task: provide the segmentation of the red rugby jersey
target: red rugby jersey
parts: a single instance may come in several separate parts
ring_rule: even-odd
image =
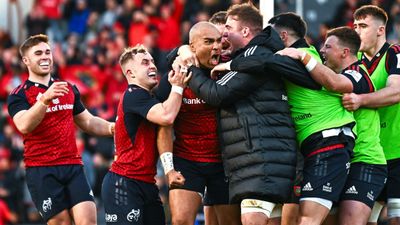
[[[111,171],[122,176],[150,183],[155,183],[156,165],[158,157],[158,153],[156,145],[156,128],[157,126],[146,119],[147,114],[151,107],[159,102],[145,90],[135,85],[129,85],[128,90],[123,94],[118,106],[117,117],[115,128],[115,146],[116,150],[115,155],[115,160],[112,165]]]
[[[73,116],[83,112],[85,109],[80,100],[80,95],[78,90],[73,86],[68,83],[69,93],[63,96],[52,100],[46,111],[46,115],[38,126],[31,132],[23,136],[24,140],[24,161],[26,167],[63,165],[70,164],[82,164],[81,156],[77,150],[75,134],[75,128]],[[8,111],[12,117],[21,110],[28,110],[40,97],[55,80],[51,79],[48,87],[28,80],[13,90],[8,98]]]
[[[217,131],[217,118],[216,120],[217,109],[206,104],[205,101],[197,97],[190,88],[185,88],[183,95],[182,104],[180,111],[174,123],[175,138],[173,151],[176,156],[184,158],[188,160],[199,162],[221,162],[221,156],[219,146]]]

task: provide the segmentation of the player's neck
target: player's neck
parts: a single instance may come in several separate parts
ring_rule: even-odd
[[[343,71],[344,69],[348,67],[354,63],[358,61],[358,59],[356,55],[353,56],[352,54],[352,56],[348,56],[348,57],[344,59],[342,64],[343,66],[339,72]]]
[[[368,50],[364,52],[366,57],[370,60],[378,53],[386,42],[386,39],[384,38],[380,39],[378,39],[377,43],[371,48]]]
[[[50,74],[44,75],[45,76],[41,75],[38,75],[34,73],[30,72],[29,75],[29,80],[33,82],[42,84],[46,86],[48,86],[51,76]]]
[[[151,90],[151,88],[150,88],[145,85],[138,83],[140,82],[133,81],[132,82],[128,82],[128,84],[132,84],[140,87],[148,91],[149,93]]]

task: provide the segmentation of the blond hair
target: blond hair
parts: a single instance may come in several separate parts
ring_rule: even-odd
[[[121,67],[122,68],[128,61],[133,60],[134,60],[134,56],[138,53],[148,53],[147,49],[141,44],[139,44],[134,47],[129,47],[124,49],[124,51],[119,58],[119,63]]]

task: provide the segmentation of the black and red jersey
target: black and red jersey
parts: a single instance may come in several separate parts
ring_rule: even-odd
[[[347,77],[353,84],[353,92],[357,94],[363,94],[370,93],[375,91],[375,88],[367,71],[367,70],[360,61],[357,61],[349,66],[342,70],[341,74]]]
[[[135,85],[129,85],[127,90],[123,94],[118,106],[117,117],[115,128],[115,146],[116,150],[115,155],[115,160],[112,165],[111,171],[122,176],[150,183],[155,183],[156,165],[158,157],[158,153],[156,145],[156,131],[157,125],[147,120],[146,117],[149,111],[155,104],[160,102],[150,94],[147,90]]]
[[[40,124],[31,132],[23,136],[24,140],[24,161],[26,167],[43,166],[50,166],[72,164],[82,164],[81,156],[77,149],[75,134],[74,116],[86,110],[80,100],[80,94],[76,87],[68,83],[69,92],[65,95],[52,100],[47,109],[46,114]],[[12,91],[8,98],[8,108],[9,114],[13,117],[22,110],[29,110],[54,81],[53,77],[47,86],[27,80],[22,84]]]
[[[217,108],[209,105],[203,100],[195,95],[195,94],[188,86],[183,92],[181,109],[174,122],[174,127],[175,137],[173,150],[173,154],[185,159],[197,162],[222,162],[221,153],[219,147],[219,143],[217,129]],[[171,89],[171,85],[168,81],[168,76],[163,76],[156,93],[160,101],[165,101],[168,97]],[[205,74],[210,74],[210,70],[205,70]]]
[[[183,95],[181,109],[174,123],[174,127],[175,137],[173,153],[177,156],[189,160],[199,162],[221,162],[221,154],[219,149],[219,145],[217,131],[217,108],[206,104],[205,101],[196,96],[190,88],[185,88]]]

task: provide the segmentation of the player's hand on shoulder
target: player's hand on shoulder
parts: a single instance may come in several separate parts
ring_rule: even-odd
[[[295,48],[285,48],[281,50],[276,52],[276,54],[277,54],[290,57],[294,59],[295,59],[299,60],[303,58],[303,54],[304,56],[306,53],[299,50]]]

